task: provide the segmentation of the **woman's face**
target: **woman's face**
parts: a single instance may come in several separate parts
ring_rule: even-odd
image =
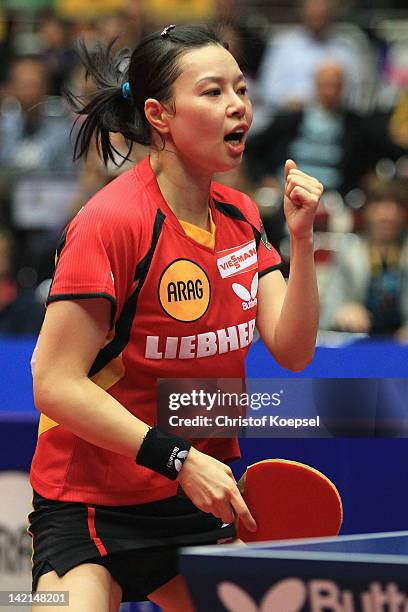
[[[213,44],[187,52],[180,59],[182,72],[173,85],[173,100],[175,107],[175,114],[169,115],[168,122],[169,132],[167,149],[174,147],[185,165],[194,167],[196,171],[205,174],[227,171],[239,165],[242,159],[247,133],[252,121],[252,106],[247,94],[245,80],[237,63],[232,55],[221,46]]]

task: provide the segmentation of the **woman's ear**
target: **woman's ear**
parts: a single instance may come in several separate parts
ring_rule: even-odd
[[[146,118],[151,126],[159,133],[163,135],[169,133],[169,128],[167,120],[168,115],[166,110],[162,104],[157,100],[152,98],[148,98],[145,102],[144,110]]]

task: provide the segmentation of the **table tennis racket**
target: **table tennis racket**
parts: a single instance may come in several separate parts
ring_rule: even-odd
[[[341,498],[335,486],[325,475],[310,466],[293,461],[280,459],[268,459],[250,465],[238,483],[238,487],[249,509],[257,524],[257,532],[249,532],[238,519],[237,530],[238,537],[245,542],[331,536],[337,535],[341,526],[343,515]]]

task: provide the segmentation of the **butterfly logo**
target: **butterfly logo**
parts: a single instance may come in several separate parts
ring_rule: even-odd
[[[256,306],[257,304],[257,299],[256,297],[258,289],[258,273],[255,273],[251,283],[250,291],[239,283],[233,283],[232,288],[234,292],[242,301],[242,306],[243,310],[247,310]]]
[[[188,450],[184,450],[179,452],[178,452],[174,461],[174,466],[177,471],[179,473],[188,454]]]
[[[263,597],[259,606],[253,599],[243,588],[231,582],[221,582],[217,588],[217,594],[225,609],[231,612],[300,612],[305,604],[307,596],[307,592],[305,584],[301,580],[294,578],[290,578],[279,582],[270,588]]]

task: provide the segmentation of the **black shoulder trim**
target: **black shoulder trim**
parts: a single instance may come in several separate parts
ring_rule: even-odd
[[[282,261],[281,263],[268,267],[258,274],[259,279],[260,278],[273,271],[282,269],[284,265]]]
[[[257,251],[262,238],[262,234],[256,227],[251,224],[252,229],[253,231],[256,244]]]
[[[65,228],[61,236],[60,241],[56,250],[55,255],[55,262],[53,274],[50,285],[47,298],[46,303],[48,303],[54,279],[59,258],[62,251],[66,243],[67,234],[69,229],[69,223]]]
[[[146,255],[138,264],[135,271],[134,280],[139,280],[143,279],[143,283],[146,276],[160,235],[165,217],[164,213],[158,208],[153,228],[151,243],[148,251]]]
[[[64,230],[61,236],[59,244],[57,248],[56,253],[57,258],[59,258],[60,255],[64,247],[65,247],[67,235],[70,225],[69,223]]]
[[[252,229],[254,236],[256,244],[257,251],[261,240],[261,232],[251,223],[248,220],[239,208],[231,204],[223,202],[220,202],[214,199],[214,203],[217,210],[226,216],[236,220],[242,221],[248,223]]]
[[[234,219],[243,221],[249,223],[248,221],[240,209],[233,205],[215,200],[214,201],[215,207],[223,214]]]
[[[137,302],[139,294],[147,276],[149,269],[162,229],[165,216],[160,209],[157,212],[153,228],[151,243],[148,251],[144,258],[139,262],[136,268],[134,279],[139,281],[135,289],[124,305],[122,311],[115,324],[115,331],[113,339],[100,350],[88,374],[90,378],[100,371],[123,351],[129,340],[132,325],[136,312]]]

